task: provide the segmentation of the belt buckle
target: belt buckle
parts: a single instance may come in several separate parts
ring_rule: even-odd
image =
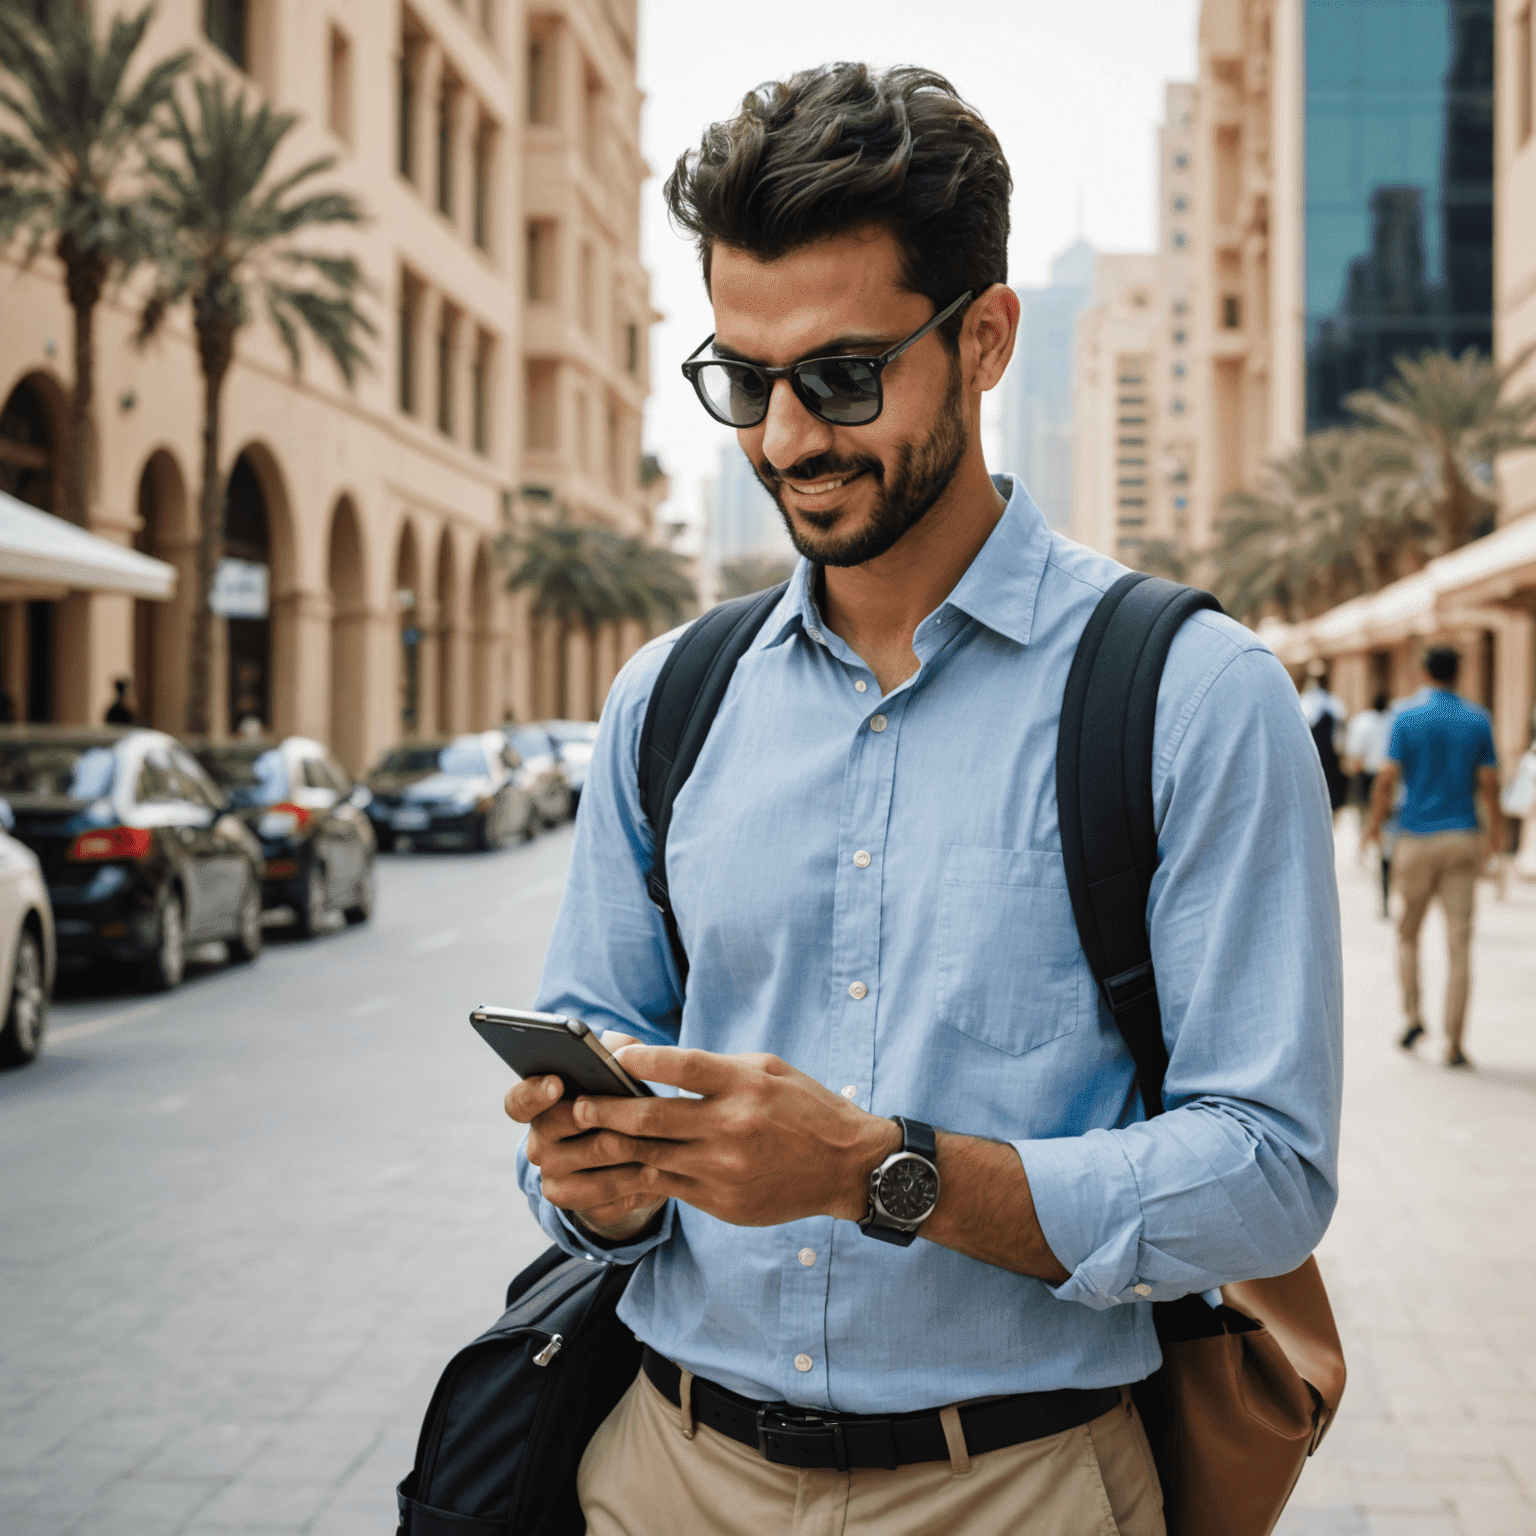
[[[758,1409],[756,1419],[758,1449],[766,1461],[775,1464],[805,1467],[826,1466],[824,1460],[796,1457],[792,1453],[797,1447],[808,1453],[812,1446],[830,1443],[835,1469],[845,1472],[850,1470],[842,1424],[837,1417],[828,1418],[812,1413],[797,1415],[765,1406]]]

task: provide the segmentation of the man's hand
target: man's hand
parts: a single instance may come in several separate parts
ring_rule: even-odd
[[[527,1150],[530,1161],[540,1167],[544,1194],[558,1207],[570,1213],[600,1238],[616,1243],[639,1238],[666,1200],[654,1192],[654,1173],[635,1162],[616,1161],[594,1136],[573,1119],[573,1101],[562,1101],[563,1081],[557,1076],[532,1077],[516,1083],[505,1097],[505,1111],[512,1120],[530,1126]],[[601,1041],[610,1052],[634,1043],[634,1037],[608,1030]]]
[[[726,1056],[703,1051],[635,1044],[616,1053],[630,1076],[687,1090],[700,1098],[578,1098],[573,1107],[573,1126],[597,1132],[579,1153],[586,1172],[551,1183],[551,1163],[542,1163],[545,1196],[566,1209],[596,1188],[608,1201],[638,1212],[645,1202],[675,1197],[735,1226],[770,1226],[820,1214],[859,1220],[867,1210],[869,1173],[900,1146],[900,1131],[893,1121],[874,1117],[775,1056],[762,1054]],[[566,1154],[555,1159],[563,1171]]]

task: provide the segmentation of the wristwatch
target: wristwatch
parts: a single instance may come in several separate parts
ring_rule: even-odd
[[[858,1223],[865,1235],[901,1246],[909,1246],[915,1238],[921,1224],[932,1214],[940,1194],[935,1130],[929,1125],[901,1117],[893,1117],[903,1136],[901,1148],[871,1172],[868,1214]]]

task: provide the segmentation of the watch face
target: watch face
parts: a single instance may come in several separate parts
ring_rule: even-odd
[[[935,1203],[938,1195],[938,1180],[935,1171],[925,1160],[909,1155],[900,1158],[881,1176],[878,1198],[888,1214],[896,1220],[906,1222],[915,1221],[927,1215]]]

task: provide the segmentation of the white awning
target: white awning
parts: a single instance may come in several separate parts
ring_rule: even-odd
[[[178,574],[175,566],[127,548],[32,507],[0,491],[0,586],[23,586],[27,584],[81,591],[110,592],[163,601],[173,598]]]

